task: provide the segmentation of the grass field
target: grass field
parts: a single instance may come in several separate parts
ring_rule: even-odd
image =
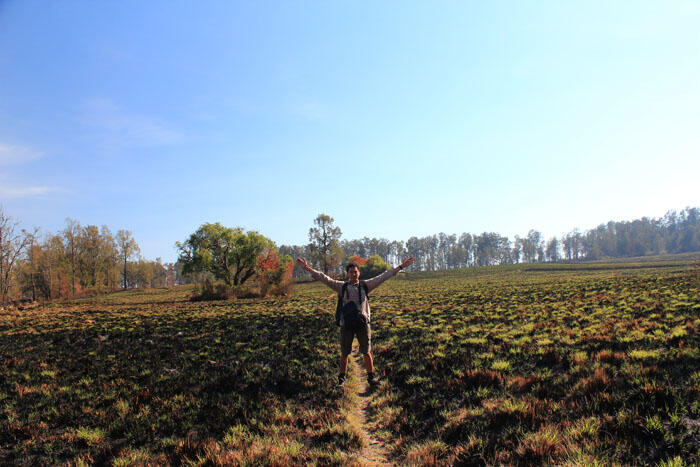
[[[396,464],[516,464],[551,463],[577,465],[610,464],[692,465],[700,462],[700,268],[696,259],[566,265],[524,265],[401,275],[381,286],[371,296],[375,361],[383,380],[369,403],[366,429],[386,444]],[[338,346],[333,314],[336,299],[331,291],[316,283],[297,285],[293,297],[189,303],[190,287],[121,292],[90,299],[0,312],[0,463],[41,464],[55,463],[132,465],[140,463],[177,464],[361,464],[358,454],[364,442],[350,416],[357,398],[350,390],[336,389]]]

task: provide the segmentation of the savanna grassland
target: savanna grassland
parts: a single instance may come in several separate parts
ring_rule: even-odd
[[[331,291],[316,283],[297,284],[293,297],[204,302],[189,302],[190,287],[121,292],[101,297],[0,312],[0,463],[39,464],[307,464],[362,464],[360,428],[383,441],[395,463],[462,465],[555,463],[576,465],[637,464],[691,465],[700,462],[700,267],[695,259],[579,265],[526,265],[406,274],[389,281],[371,293],[374,353],[381,384],[368,400],[366,427],[357,427],[351,415],[358,400],[351,383],[345,390],[336,387],[338,346],[333,314],[336,299]]]

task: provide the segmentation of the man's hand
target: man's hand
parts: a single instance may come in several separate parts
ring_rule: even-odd
[[[297,262],[300,266],[302,268],[308,272],[312,272],[313,270],[308,264],[306,260],[303,258],[297,258]]]
[[[415,258],[411,257],[402,262],[400,266],[401,269],[404,269],[408,267],[413,264]]]

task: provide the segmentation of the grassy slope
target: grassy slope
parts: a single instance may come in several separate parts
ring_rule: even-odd
[[[700,446],[700,338],[700,284],[697,264],[691,261],[652,263],[517,266],[409,275],[394,287],[374,294],[383,309],[375,314],[376,361],[383,363],[389,382],[375,408],[377,418],[397,441],[396,453],[418,462],[526,464],[543,462],[568,463],[654,463],[677,457],[697,463]]]
[[[197,303],[186,302],[187,288],[119,292],[102,297],[0,315],[0,401],[3,405],[0,426],[0,463],[17,462],[29,464],[73,461],[108,462],[125,465],[141,460],[162,463],[213,461],[228,463],[304,463],[310,460],[340,464],[359,447],[358,438],[343,416],[345,397],[334,388],[337,363],[335,329],[329,325],[330,318],[302,293],[292,299]]]
[[[388,282],[371,294],[376,365],[386,376],[369,412],[399,461],[459,463],[604,462],[658,462],[677,456],[697,462],[700,418],[700,299],[698,267],[694,260],[668,258],[661,262],[639,262],[495,267],[433,273],[411,273]],[[356,428],[344,421],[351,399],[333,387],[337,370],[337,328],[331,323],[335,297],[319,284],[301,284],[292,298],[189,303],[187,287],[126,292],[16,312],[0,311],[0,462],[26,463],[79,461],[129,464],[140,460],[153,462],[306,463],[340,464],[352,461],[361,447]]]

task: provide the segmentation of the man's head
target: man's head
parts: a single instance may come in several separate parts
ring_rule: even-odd
[[[358,265],[354,263],[348,263],[346,266],[346,273],[350,282],[354,283],[358,281],[359,281],[360,274],[360,270]]]

